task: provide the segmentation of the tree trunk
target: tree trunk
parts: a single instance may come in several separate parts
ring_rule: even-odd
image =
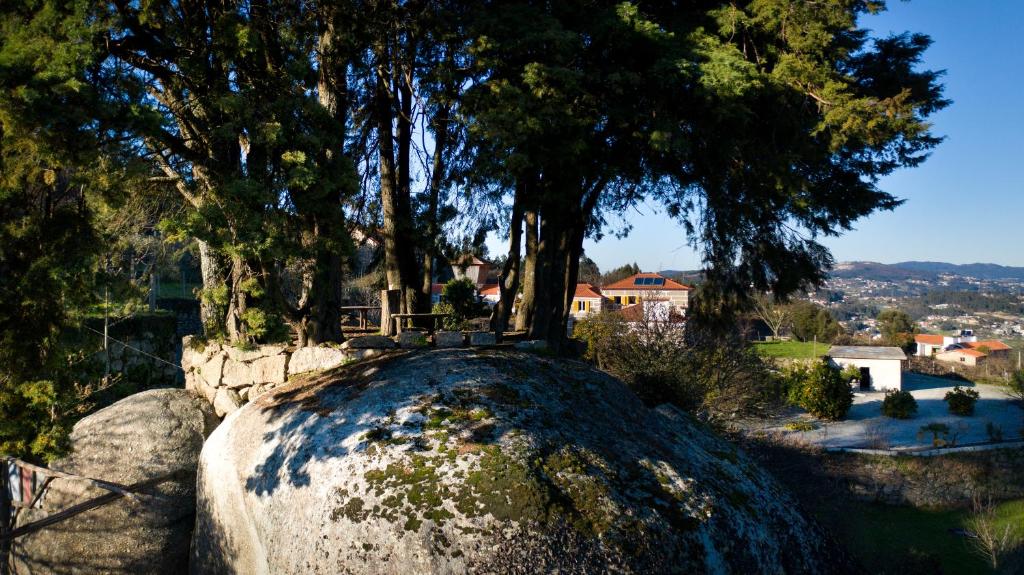
[[[424,241],[424,250],[422,270],[423,281],[421,285],[420,302],[431,302],[432,294],[434,260],[437,255],[437,241],[440,230],[438,209],[441,189],[446,179],[446,167],[445,156],[449,135],[449,111],[448,107],[442,107],[435,116],[432,122],[435,141],[435,146],[432,161],[432,168],[428,191],[429,195],[427,212],[425,216],[426,230]]]
[[[240,256],[233,256],[231,263],[231,275],[229,285],[229,299],[226,317],[224,322],[229,340],[231,344],[250,343],[247,326],[244,319],[247,309],[247,295],[242,289],[242,284],[245,278],[245,262]]]
[[[492,313],[491,326],[495,333],[497,342],[501,342],[504,333],[508,326],[519,286],[522,233],[525,197],[524,184],[519,183],[515,192],[510,222],[509,235],[509,249],[507,258],[499,278],[499,290],[500,298]]]
[[[515,326],[517,331],[530,331],[533,322],[535,307],[537,256],[539,240],[538,223],[538,215],[535,208],[526,208],[523,214],[523,220],[525,227],[525,259],[523,266],[521,282],[523,286],[522,297],[519,303]]]
[[[342,313],[343,256],[337,244],[344,243],[345,225],[341,204],[343,183],[339,182],[322,198],[303,206],[314,249],[313,270],[307,286],[307,313],[301,324],[299,339],[301,345],[316,345],[322,343],[344,341],[341,325]],[[343,132],[347,121],[347,62],[335,50],[333,13],[329,9],[322,17],[319,51],[318,101],[334,121],[337,129]],[[336,164],[345,161],[344,139],[337,149],[328,147],[323,150],[323,162]]]
[[[208,335],[219,328],[220,318],[216,303],[212,299],[211,295],[221,282],[220,276],[221,272],[217,257],[207,242],[197,239],[199,250],[200,267],[202,283],[203,295],[200,300],[200,316],[204,331]]]
[[[392,128],[395,107],[389,92],[387,71],[382,65],[378,67],[375,95],[378,135],[381,201],[383,214],[383,230],[385,261],[385,273],[389,289],[401,290],[402,313],[416,313],[419,293],[416,269],[414,228],[412,220],[408,181],[408,147],[411,143],[406,136],[408,120],[399,118],[400,144],[399,156],[400,162],[396,166],[394,139]]]

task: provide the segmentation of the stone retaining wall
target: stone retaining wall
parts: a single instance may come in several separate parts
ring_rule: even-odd
[[[213,342],[201,343],[190,336],[183,337],[181,366],[184,373],[186,389],[192,390],[212,404],[218,417],[224,417],[257,396],[285,383],[290,377],[301,374],[327,370],[355,361],[371,357],[395,348],[448,347],[476,346],[494,345],[494,335],[487,332],[438,332],[429,338],[422,332],[407,330],[394,339],[383,336],[365,336],[352,338],[337,346],[322,346],[298,348],[282,345],[261,345],[251,349],[243,349]],[[514,344],[518,348],[536,350],[544,347],[543,342],[527,341]]]
[[[829,453],[826,464],[832,476],[844,480],[851,494],[862,499],[892,504],[906,504],[925,507],[970,507],[973,498],[1000,500],[1024,497],[1024,483],[1020,479],[1024,473],[1024,448],[1009,448],[957,453],[932,457],[883,456]]]

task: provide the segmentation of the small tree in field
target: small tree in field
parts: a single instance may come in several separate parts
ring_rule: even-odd
[[[791,317],[790,307],[776,302],[771,297],[766,294],[760,294],[752,299],[752,304],[755,315],[765,323],[772,332],[773,339],[778,339],[781,332],[787,325],[790,321]]]

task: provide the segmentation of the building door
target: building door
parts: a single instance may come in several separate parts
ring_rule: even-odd
[[[869,391],[871,388],[871,377],[869,368],[865,367],[860,367],[860,389],[863,391]]]

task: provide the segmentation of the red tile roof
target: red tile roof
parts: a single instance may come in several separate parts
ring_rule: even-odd
[[[479,291],[481,296],[496,295],[500,295],[500,288],[499,284],[489,284],[481,287]]]
[[[969,356],[978,358],[982,357],[986,357],[987,354],[973,349],[955,349],[948,352],[949,353],[958,353]]]
[[[656,273],[639,273],[601,288],[604,290],[639,290],[660,291],[691,290],[692,288]],[[636,285],[634,281],[638,278],[661,278],[665,282],[661,285]]]
[[[431,287],[432,291],[432,294],[441,294],[443,293],[443,289],[445,284],[437,283],[433,283]]]
[[[963,343],[970,348],[975,350],[981,347],[985,347],[989,349],[989,351],[1003,351],[1012,349],[1011,347],[998,340],[987,340],[985,341],[967,342]]]
[[[600,295],[600,290],[588,283],[578,283],[575,288],[574,299],[600,299],[604,296]]]
[[[915,342],[920,343],[932,345],[942,345],[944,340],[944,336],[940,335],[926,334],[916,334],[915,337]]]

